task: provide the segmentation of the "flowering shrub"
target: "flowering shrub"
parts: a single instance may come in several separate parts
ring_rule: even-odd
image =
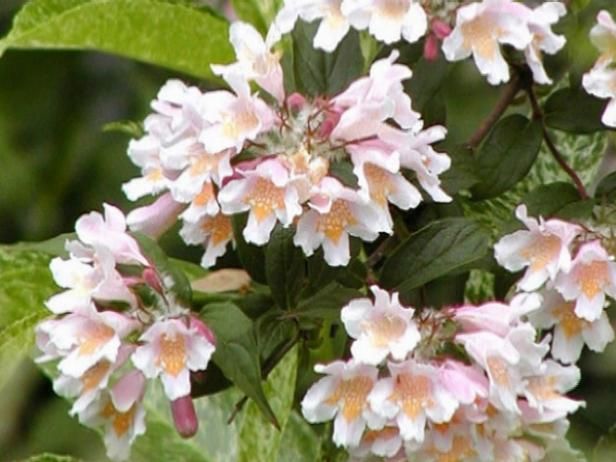
[[[28,326],[35,337],[36,359],[53,381],[54,391],[71,402],[70,415],[101,433],[109,459],[169,458],[175,449],[147,443],[131,454],[154,426],[159,440],[174,437],[169,421],[183,439],[199,435],[199,425],[239,425],[239,460],[289,460],[283,445],[303,432],[316,440],[313,460],[536,461],[583,457],[567,440],[569,417],[585,406],[584,395],[573,394],[584,372],[577,364],[585,347],[599,354],[615,339],[608,308],[616,297],[615,177],[607,158],[592,184],[573,164],[585,151],[561,152],[567,136],[602,132],[616,127],[616,23],[600,1],[542,2],[491,0],[456,2],[405,0],[287,0],[283,2],[232,2],[231,23],[209,10],[160,0],[108,1],[116,16],[130,24],[160,14],[150,24],[180,32],[172,17],[206,29],[222,44],[187,59],[184,50],[169,54],[101,33],[111,25],[94,2],[68,3],[34,0],[23,9],[0,47],[93,47],[187,71],[210,82],[197,86],[174,78],[163,84],[142,123],[121,125],[131,136],[126,154],[140,172],[121,187],[132,207],[124,212],[112,204],[81,216],[60,249],[46,242],[30,248],[47,256],[56,291],[44,301],[45,310]],[[450,140],[445,73],[472,56],[474,64],[463,69],[488,81],[483,90],[505,84],[488,114],[463,143]],[[190,262],[168,256],[162,236],[200,247]],[[216,403],[220,396],[238,399],[222,423],[200,408],[200,402]],[[577,60],[573,38],[585,34],[600,54],[595,63]],[[48,33],[54,21],[71,20],[73,14],[96,25],[88,32],[72,23],[55,40]],[[536,178],[543,159],[554,159],[554,179]],[[597,18],[589,31],[572,24],[585,17]],[[309,460],[309,449],[294,443],[298,460]],[[177,460],[193,460],[193,446]],[[148,417],[168,407],[168,416]]]

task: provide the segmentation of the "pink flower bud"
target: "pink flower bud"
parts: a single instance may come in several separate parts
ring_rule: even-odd
[[[155,270],[151,268],[145,268],[142,274],[143,281],[152,288],[159,293],[162,293],[163,291],[159,278]]]
[[[194,405],[191,395],[187,395],[171,402],[171,408],[174,424],[177,431],[183,438],[189,438],[195,435],[198,429],[199,424]]]
[[[438,59],[438,53],[439,45],[437,37],[433,34],[429,34],[426,38],[424,44],[423,57],[428,61],[434,61]]]
[[[210,328],[202,321],[198,318],[194,316],[190,316],[190,327],[196,329],[198,333],[204,337],[207,341],[213,345],[217,344],[216,343],[216,339],[214,334]]]
[[[304,96],[298,93],[293,93],[287,97],[286,103],[290,110],[294,111],[298,111],[302,109],[306,102],[306,100]]]
[[[319,136],[325,138],[329,137],[332,132],[337,125],[340,120],[341,116],[340,112],[334,111],[328,111],[325,119],[319,128]]]
[[[129,213],[127,217],[127,223],[132,231],[138,231],[156,239],[166,232],[177,220],[178,216],[187,205],[179,203],[174,201],[170,193],[166,193],[159,197],[155,202],[150,205],[138,208]]]
[[[438,39],[442,40],[448,36],[451,32],[451,26],[443,20],[439,19],[433,19],[431,25],[431,29],[434,34]]]

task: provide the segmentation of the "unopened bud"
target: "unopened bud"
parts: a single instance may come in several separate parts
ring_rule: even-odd
[[[190,327],[196,329],[198,333],[204,337],[207,341],[213,345],[217,344],[216,343],[216,339],[214,334],[210,328],[202,321],[194,316],[190,316]]]
[[[329,111],[325,119],[322,123],[319,128],[319,136],[323,138],[329,137],[332,132],[339,122],[341,115],[339,112],[333,111]]]
[[[199,424],[193,401],[191,396],[187,395],[171,402],[171,408],[174,424],[177,431],[183,438],[189,438],[195,435],[198,429]]]
[[[306,100],[304,96],[298,93],[293,93],[287,97],[286,103],[290,110],[294,111],[298,111],[302,109],[306,102]]]
[[[439,45],[437,37],[433,34],[429,34],[426,38],[424,44],[423,57],[428,61],[434,61],[438,59],[438,47]]]
[[[438,39],[442,40],[451,34],[451,26],[446,22],[440,19],[434,19],[431,23],[431,29],[434,34]]]
[[[148,285],[153,288],[156,292],[161,293],[164,291],[161,285],[159,277],[154,269],[148,267],[143,270],[142,275],[143,281]]]

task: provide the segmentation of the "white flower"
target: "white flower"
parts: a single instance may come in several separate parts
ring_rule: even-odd
[[[190,394],[190,371],[205,370],[215,349],[214,345],[194,328],[190,328],[179,319],[169,319],[155,322],[139,339],[145,344],[138,347],[132,356],[132,360],[135,366],[142,371],[147,378],[155,378],[160,375],[166,395],[171,401]]]
[[[614,61],[611,60],[607,61],[600,61],[587,73],[583,77],[583,85],[587,92],[599,98],[610,100],[607,105],[602,116],[602,122],[607,126],[612,127],[616,127],[616,70]]]
[[[295,245],[301,247],[306,255],[310,256],[319,246],[323,246],[325,260],[332,266],[346,265],[350,261],[349,235],[357,236],[366,241],[374,241],[378,236],[379,232],[392,232],[388,224],[382,221],[374,206],[363,202],[358,194],[353,190],[345,187],[337,180],[331,177],[326,177],[320,183],[317,190],[309,202],[310,210],[304,213],[297,224],[297,230],[294,240]]]
[[[353,27],[361,30],[367,27],[369,31],[377,40],[390,44],[398,41],[403,38],[410,43],[416,42],[426,33],[428,24],[426,13],[418,0],[367,0],[363,1],[351,0],[343,0],[341,10],[348,19]]]
[[[267,42],[273,43],[279,40],[281,35],[290,32],[299,18],[309,22],[321,19],[318,30],[313,39],[313,46],[332,53],[350,29],[349,21],[343,14],[341,10],[342,0],[286,0],[284,5],[277,15],[268,33]]]
[[[373,413],[368,405],[367,398],[373,387],[379,371],[373,367],[359,364],[352,360],[346,363],[342,361],[336,361],[328,365],[315,365],[315,371],[326,376],[317,382],[309,389],[301,403],[303,416],[311,423],[324,422],[335,418],[334,425],[333,442],[339,446],[358,446],[367,422],[371,427],[380,420]]]
[[[616,59],[616,25],[609,11],[603,10],[597,14],[597,24],[591,29],[590,38],[592,42],[602,54],[600,60],[611,60]]]
[[[145,433],[145,413],[142,400],[145,389],[145,378],[140,372],[133,370],[125,375],[115,384],[110,392],[104,393],[85,410],[80,415],[80,423],[92,427],[104,426],[104,440],[108,457],[113,460],[128,460],[130,453],[130,448],[136,438]]]
[[[614,340],[614,332],[606,313],[602,312],[599,318],[591,322],[579,317],[575,312],[575,301],[567,302],[556,290],[549,290],[544,295],[544,303],[542,309],[529,315],[530,321],[536,326],[543,329],[554,327],[554,331],[551,352],[553,357],[564,363],[573,363],[578,361],[585,343],[592,351],[602,352],[609,343]]]
[[[237,59],[236,63],[225,66],[212,66],[214,72],[218,75],[226,75],[238,73],[249,80],[253,80],[281,103],[284,99],[283,71],[280,62],[280,54],[270,52],[275,38],[269,35],[265,42],[262,37],[252,25],[239,21],[231,24],[229,32],[231,44],[233,45]]]
[[[541,217],[538,223],[537,219],[527,217],[527,207],[521,204],[516,210],[516,217],[526,225],[528,230],[517,231],[502,238],[494,247],[496,259],[500,265],[511,271],[517,271],[523,268],[528,267],[523,277],[518,283],[519,288],[526,291],[532,291],[537,289],[549,279],[553,281],[559,272],[567,272],[571,265],[571,257],[569,246],[581,231],[579,226],[555,219],[544,221]]]
[[[220,213],[212,216],[206,215],[195,222],[185,220],[183,226],[180,231],[180,235],[185,242],[190,245],[204,245],[206,250],[202,258],[201,263],[203,267],[208,268],[214,265],[218,257],[224,255],[228,244],[233,240],[233,231],[230,217]]]
[[[130,140],[128,148],[128,154],[132,161],[142,169],[142,176],[132,179],[123,185],[122,189],[129,200],[135,201],[144,196],[149,195],[155,195],[167,189],[170,183],[165,170],[161,164],[160,157],[161,141],[154,136],[147,134],[138,140]]]
[[[548,359],[542,366],[539,374],[526,378],[527,383],[525,387],[524,394],[527,399],[530,406],[535,408],[542,412],[545,410],[561,413],[563,417],[568,414],[576,411],[579,407],[584,405],[583,401],[578,401],[565,397],[564,393],[576,387],[580,379],[580,370],[574,366],[569,366],[565,367],[556,362]]]
[[[426,422],[443,423],[450,420],[458,406],[458,402],[440,383],[438,377],[438,369],[430,365],[417,363],[413,359],[400,363],[389,363],[388,367],[392,377],[379,380],[368,397],[371,406],[374,411],[386,419],[395,419],[403,439],[423,442]]]
[[[368,455],[373,455],[386,458],[391,458],[397,455],[401,449],[403,442],[398,429],[396,426],[386,426],[379,430],[369,430],[364,433],[358,447],[350,447],[349,451],[352,456],[364,461]]]
[[[368,364],[377,365],[383,361],[390,353],[395,360],[404,360],[415,347],[420,339],[420,333],[413,319],[414,310],[410,308],[403,308],[398,299],[398,293],[394,293],[390,296],[387,292],[373,285],[371,289],[374,295],[374,302],[367,298],[353,300],[341,310],[341,318],[350,337],[356,339],[351,346],[351,351],[355,360]]]
[[[249,211],[247,224],[243,232],[246,241],[261,245],[267,242],[277,221],[287,228],[292,222],[293,218],[301,214],[302,210],[297,189],[294,185],[287,169],[282,163],[275,159],[269,159],[260,163],[252,170],[239,170],[243,177],[229,182],[220,191],[218,197],[223,213],[228,214],[234,214]]]
[[[457,10],[456,23],[455,27],[450,35],[444,39],[442,49],[447,59],[453,61],[464,59],[472,55],[481,74],[487,76],[489,83],[494,85],[508,81],[510,76],[508,66],[501,53],[499,44],[507,44],[523,51],[531,42],[533,38],[526,21],[527,9],[523,4],[507,0],[484,0],[480,3],[473,3],[463,6]]]
[[[555,283],[556,288],[566,300],[576,300],[575,314],[580,317],[592,322],[600,318],[605,302],[606,294],[616,299],[616,264],[608,254],[599,241],[593,241],[581,245],[568,273],[561,273]]]

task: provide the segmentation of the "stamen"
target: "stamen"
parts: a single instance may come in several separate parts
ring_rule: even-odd
[[[329,212],[320,216],[318,229],[331,241],[336,244],[338,243],[344,230],[349,226],[356,224],[357,222],[351,210],[347,201],[343,200],[335,200],[333,203]]]
[[[425,407],[430,407],[434,405],[432,393],[432,384],[429,378],[423,375],[412,375],[408,373],[397,375],[395,382],[394,391],[390,397],[390,399],[398,402],[404,412],[409,418],[414,419],[422,412]]]
[[[186,357],[186,349],[185,340],[182,335],[174,334],[171,335],[163,334],[160,340],[160,352],[157,364],[164,369],[166,373],[173,376],[177,376],[181,371],[185,369]]]
[[[248,194],[244,199],[251,207],[251,209],[255,216],[257,222],[261,222],[270,216],[274,210],[284,208],[284,189],[276,187],[274,183],[264,178],[258,178]]]

